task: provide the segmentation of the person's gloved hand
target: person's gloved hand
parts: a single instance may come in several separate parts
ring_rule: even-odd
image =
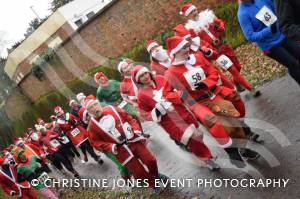
[[[273,23],[271,26],[271,30],[273,34],[274,33],[278,32],[277,23]]]
[[[195,84],[195,89],[199,90],[202,89],[207,89],[208,88],[206,84],[202,82]]]

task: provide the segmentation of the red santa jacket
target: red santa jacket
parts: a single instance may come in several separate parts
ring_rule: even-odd
[[[117,144],[123,144],[126,138],[131,142],[140,140],[140,136],[137,134],[141,132],[140,126],[137,121],[131,117],[127,112],[117,107],[107,106],[103,108],[103,112],[100,118],[91,118],[89,122],[88,129],[88,136],[92,146],[98,150],[106,152],[115,152],[113,147]]]
[[[56,124],[62,131],[65,131],[72,142],[75,146],[79,146],[82,143],[88,139],[87,136],[87,131],[79,124],[80,120],[80,119],[73,115],[69,113],[66,113],[65,115],[65,119],[59,118],[57,119]]]
[[[190,20],[185,24],[185,28],[189,29],[187,30],[192,30],[196,32],[200,38],[206,41],[211,45],[217,46],[214,42],[215,40],[219,40],[221,43],[221,36],[225,29],[225,24],[222,20],[217,18],[211,10],[205,10],[199,13],[199,20],[195,21],[194,20]],[[222,43],[217,44],[218,45]]]
[[[126,99],[135,101],[137,99],[137,95],[138,89],[132,78],[133,77],[125,77],[120,84],[120,92],[123,99]]]
[[[45,136],[41,136],[41,142],[43,145],[44,150],[49,154],[52,154],[58,151],[62,146],[58,140],[58,134],[51,130],[47,130],[46,134]]]
[[[7,166],[6,173],[4,170],[4,166],[1,166],[0,164],[0,184],[4,191],[5,192],[10,195],[13,191],[15,192],[17,197],[21,197],[22,196],[21,189],[24,188],[30,188],[30,186],[29,182],[25,181],[18,183],[18,178],[16,166],[12,166],[12,165]]]
[[[219,91],[219,88],[216,86],[218,82],[219,78],[218,71],[200,54],[191,54],[189,60],[178,63],[173,62],[171,66],[166,73],[165,78],[165,83],[163,91],[163,96],[174,104],[182,104],[181,95],[183,90],[187,90],[189,94],[188,100],[195,99],[199,97],[204,95],[213,88],[216,87],[214,92],[216,95]],[[200,82],[204,83],[208,87],[201,89],[196,89],[194,85]],[[173,90],[176,89],[176,91]]]
[[[191,130],[193,127],[198,128],[198,125],[196,120],[190,112],[186,108],[183,104],[177,104],[173,105],[172,103],[165,100],[162,95],[162,92],[164,84],[164,77],[158,75],[154,77],[155,84],[154,87],[140,87],[138,95],[138,104],[139,110],[142,116],[147,120],[152,120],[159,123],[166,131],[172,138],[178,141],[182,141],[186,145],[193,132]],[[154,109],[157,102],[162,101],[167,105],[165,106],[170,107],[165,115],[157,117]]]

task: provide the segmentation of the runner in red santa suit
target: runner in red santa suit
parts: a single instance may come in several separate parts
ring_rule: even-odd
[[[147,48],[147,50],[150,55],[150,59],[151,63],[150,64],[150,68],[153,73],[154,74],[163,76],[165,72],[171,64],[171,60],[167,52],[158,42],[154,40],[150,40],[147,44],[146,50]]]
[[[86,153],[87,151],[94,159],[94,160],[100,164],[103,164],[103,160],[96,154],[94,150],[91,146],[87,136],[88,134],[85,128],[83,128],[80,124],[80,119],[69,113],[64,113],[63,109],[59,106],[55,107],[54,111],[57,117],[56,125],[63,131],[67,132],[67,134],[73,144],[81,149],[85,157],[83,159],[88,160]]]
[[[189,54],[189,42],[178,36],[175,36],[167,39],[167,46],[168,50],[173,57],[172,63],[165,75],[165,83],[163,91],[163,96],[174,104],[180,104],[185,103],[195,115],[197,119],[201,121],[207,128],[210,133],[225,150],[229,155],[232,163],[239,167],[245,166],[241,157],[256,159],[258,155],[257,153],[248,149],[244,149],[246,144],[246,136],[239,120],[238,119],[243,111],[244,105],[238,94],[234,90],[221,86],[217,86],[218,77],[218,73],[214,67],[200,54]],[[224,117],[217,117],[216,115]]]
[[[93,147],[100,151],[113,153],[119,162],[128,169],[131,174],[137,179],[147,179],[150,187],[157,193],[161,191],[160,187],[155,188],[155,177],[165,181],[167,177],[158,173],[157,162],[155,156],[148,150],[144,144],[145,137],[140,136],[141,130],[136,120],[123,110],[117,107],[109,106],[101,107],[101,106],[98,100],[86,100],[86,107],[91,117],[88,128],[89,137]],[[145,167],[147,167],[147,172]]]
[[[219,55],[216,61],[222,70],[226,71],[227,69],[231,73],[234,83],[239,91],[243,91],[243,87],[251,92],[254,97],[257,97],[261,95],[261,93],[253,88],[250,84],[240,73],[242,67],[236,56],[234,51],[229,45],[224,43],[222,36],[225,30],[225,23],[220,19],[216,17],[212,10],[207,9],[199,13],[194,5],[189,3],[182,7],[180,14],[182,14],[189,18],[185,26],[188,30],[192,30],[197,33],[202,40],[204,40],[217,49]]]
[[[71,172],[74,176],[75,177],[79,177],[78,173],[74,168],[72,164],[68,158],[67,155],[63,149],[62,145],[59,141],[58,138],[58,134],[51,130],[47,130],[45,127],[41,127],[40,130],[41,134],[41,138],[40,140],[42,144],[45,151],[47,152],[48,156],[47,156],[52,162],[57,169],[61,171],[61,173],[65,173],[61,164],[63,164],[66,169]]]
[[[207,147],[203,142],[203,135],[200,129],[198,129],[199,126],[197,121],[187,108],[182,104],[178,104],[174,105],[170,102],[166,100],[162,97],[162,91],[164,83],[164,77],[159,75],[155,75],[151,74],[149,70],[145,67],[141,66],[136,66],[133,72],[135,81],[140,85],[138,95],[138,101],[139,109],[142,115],[148,120],[156,122],[169,134],[171,138],[181,143],[187,147],[197,158],[205,162],[209,170],[216,171],[220,169],[219,165],[218,165],[212,160],[212,156],[210,151]]]
[[[16,165],[12,164],[10,164],[10,160],[6,157],[0,157],[0,185],[4,191],[6,193],[11,196],[13,196],[22,199],[38,199],[36,192],[32,189],[29,182],[25,181],[23,181],[22,176],[18,175],[17,172]]]
[[[174,34],[175,36],[179,36],[186,40],[190,42],[190,53],[193,54],[198,53],[202,53],[204,57],[208,59],[210,62],[210,60],[214,60],[218,57],[218,53],[216,49],[207,42],[202,39],[192,30],[188,30],[181,24],[180,24],[173,28]],[[221,85],[227,87],[231,89],[234,89],[234,84],[224,75],[223,71],[219,70],[218,71],[220,78],[217,85]]]

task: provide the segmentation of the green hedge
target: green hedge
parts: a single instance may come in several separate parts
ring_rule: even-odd
[[[173,33],[170,28],[164,32],[140,42],[140,43],[125,53],[120,58],[113,60],[108,60],[101,66],[96,67],[91,70],[84,76],[79,79],[76,79],[66,84],[66,86],[56,91],[50,93],[42,97],[35,102],[30,109],[21,116],[20,119],[12,122],[13,128],[17,135],[22,134],[27,127],[32,127],[38,117],[42,117],[47,121],[53,112],[53,107],[60,104],[63,108],[68,110],[67,99],[64,95],[68,97],[75,97],[73,95],[83,91],[86,95],[91,94],[95,95],[97,87],[93,80],[93,76],[95,72],[100,71],[104,72],[109,78],[113,79],[120,80],[120,75],[116,68],[118,61],[125,57],[130,58],[138,62],[149,62],[149,55],[145,47],[148,40],[155,39],[165,47],[165,39],[173,35]],[[225,21],[227,29],[225,33],[226,39],[233,47],[237,47],[245,42],[242,32],[238,23],[236,14],[238,6],[236,3],[228,3],[219,6],[214,10],[217,16]],[[70,94],[69,91],[73,91]]]

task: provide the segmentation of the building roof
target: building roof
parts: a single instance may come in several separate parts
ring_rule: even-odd
[[[61,12],[55,12],[42,24],[27,38],[14,50],[8,55],[6,64],[4,68],[4,70],[10,78],[12,78],[19,64],[24,60],[35,50],[41,45],[48,40],[50,36],[54,34],[62,25],[66,23],[66,19],[59,13]]]

